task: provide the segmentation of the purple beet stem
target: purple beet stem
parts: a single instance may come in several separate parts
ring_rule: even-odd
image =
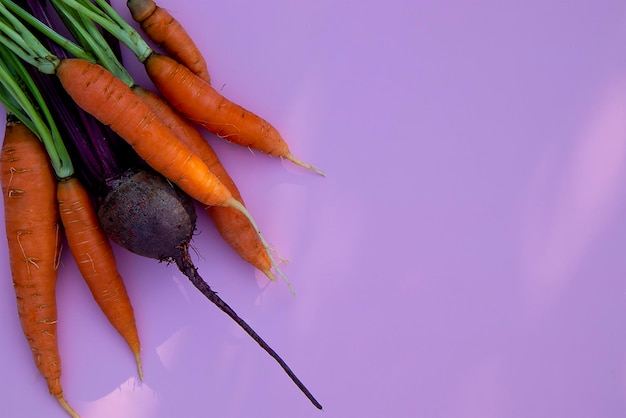
[[[108,127],[101,124],[94,118],[79,108],[63,89],[55,76],[41,73],[33,67],[29,67],[29,72],[34,79],[55,117],[60,121],[59,128],[63,130],[75,151],[73,157],[75,161],[83,170],[75,170],[91,188],[99,184],[103,184],[105,180],[121,173],[126,167],[125,162],[117,157],[116,147],[121,146],[122,141]],[[55,27],[47,12],[45,4],[42,0],[27,0],[18,2],[35,17],[48,26],[54,29]],[[39,38],[53,54],[62,59],[69,57],[65,50],[44,36]]]

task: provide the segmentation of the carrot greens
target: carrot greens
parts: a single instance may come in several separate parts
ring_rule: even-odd
[[[41,95],[32,78],[20,60],[9,50],[0,44],[0,81],[4,92],[3,96],[12,110],[20,119],[25,124],[41,139],[48,153],[55,172],[60,179],[73,175],[74,169],[71,160],[56,124],[45,101]]]

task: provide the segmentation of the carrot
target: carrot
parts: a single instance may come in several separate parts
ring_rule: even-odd
[[[244,204],[241,194],[235,183],[221,163],[216,153],[199,131],[193,124],[174,109],[164,100],[153,92],[139,86],[134,86],[133,89],[140,97],[146,101],[157,116],[188,146],[190,150],[201,158],[211,170],[230,191],[235,198]],[[205,206],[205,210],[210,216],[223,239],[245,260],[261,271],[272,281],[277,280],[271,270],[272,265],[267,253],[253,226],[241,212],[229,207],[217,206]]]
[[[60,240],[56,199],[56,180],[46,152],[41,142],[24,124],[8,120],[0,160],[1,179],[5,210],[5,220],[11,270],[17,301],[18,314],[24,334],[31,348],[36,366],[46,380],[50,393],[71,416],[78,416],[65,400],[61,384],[61,365],[58,346],[57,329],[56,280],[60,254]]]
[[[127,5],[134,20],[139,23],[145,34],[154,42],[165,50],[168,54],[187,67],[199,77],[210,84],[210,77],[207,68],[206,62],[202,54],[192,39],[183,27],[167,10],[160,7],[152,0],[128,0]]]
[[[153,168],[176,184],[188,194],[200,202],[209,205],[242,206],[219,180],[208,169],[201,159],[191,152],[156,116],[145,102],[140,98],[126,85],[101,66],[81,59],[63,59],[57,68],[56,73],[64,88],[80,107],[92,115],[102,123],[109,126],[132,146],[138,154]]]
[[[288,146],[276,128],[262,118],[227,99],[208,83],[196,76],[188,68],[169,57],[153,52],[144,62],[147,73],[156,87],[173,106],[191,120],[199,124],[209,131],[233,143],[261,151],[272,156],[284,158],[294,163],[323,175],[318,169],[297,159],[291,152]]]
[[[140,344],[133,310],[123,281],[118,271],[114,254],[107,237],[102,230],[88,193],[76,177],[71,177],[58,182],[57,193],[61,220],[65,230],[66,239],[71,252],[81,273],[96,301],[110,322],[127,342],[136,359],[139,376],[143,381],[143,375],[140,354]]]

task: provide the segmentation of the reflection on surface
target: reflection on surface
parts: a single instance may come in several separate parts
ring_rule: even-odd
[[[617,213],[620,190],[623,186],[626,139],[626,79],[609,84],[586,119],[582,120],[579,136],[572,138],[572,147],[566,147],[567,156],[564,163],[560,162],[562,150],[548,149],[537,168],[527,201],[523,246],[525,251],[524,269],[526,290],[529,303],[539,309],[558,295],[573,277],[579,262],[595,238]]]

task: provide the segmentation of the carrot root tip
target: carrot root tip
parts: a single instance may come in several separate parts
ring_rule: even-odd
[[[139,353],[136,353],[135,356],[137,367],[139,377],[141,381],[145,381],[144,380],[143,368],[141,358]]]
[[[309,164],[305,163],[298,159],[293,155],[293,154],[289,153],[284,157],[288,160],[297,165],[302,167],[313,171],[325,177],[326,175],[324,172],[313,166]]]
[[[63,409],[73,418],[80,418],[80,417],[73,409],[65,399],[62,395],[57,397],[57,400]]]
[[[271,281],[276,283],[277,279],[274,273],[270,270],[265,270],[261,272]]]
[[[296,295],[295,290],[291,283],[287,278],[285,274],[280,270],[272,258],[272,262],[274,265],[274,269],[276,270],[283,280],[287,285],[290,291],[295,298]]]
[[[270,248],[268,244],[257,225],[252,216],[245,206],[235,198],[232,198],[224,204],[228,206],[238,210],[245,215],[250,222],[257,233],[261,241],[264,246],[272,264],[272,266],[278,273],[288,286],[292,294],[295,296],[295,292],[292,285],[281,270],[279,269],[277,264],[274,258],[271,253]]]

